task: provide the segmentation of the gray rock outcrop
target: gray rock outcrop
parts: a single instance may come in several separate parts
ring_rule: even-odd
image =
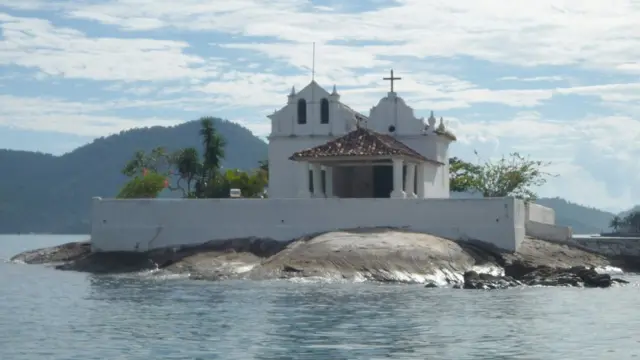
[[[13,259],[32,264],[53,264],[58,269],[104,274],[155,270],[184,275],[194,279],[214,280],[239,278],[250,279],[264,279],[302,277],[325,277],[341,279],[424,283],[429,286],[456,285],[466,288],[502,288],[526,284],[587,286],[607,283],[606,277],[584,277],[591,268],[612,265],[610,260],[603,256],[580,249],[527,237],[517,253],[507,253],[480,243],[454,241],[430,235],[391,229],[376,228],[331,232],[287,242],[255,238],[216,241],[196,246],[155,250],[143,253],[91,253],[89,243],[70,243],[52,248],[35,250],[16,255]],[[571,276],[581,278],[576,282],[564,279]],[[582,266],[583,273],[570,270]]]

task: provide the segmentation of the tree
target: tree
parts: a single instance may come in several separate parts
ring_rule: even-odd
[[[461,192],[470,191],[468,190],[474,189],[474,185],[476,180],[476,175],[479,171],[479,166],[463,161],[457,157],[449,158],[450,170],[450,191]]]
[[[202,174],[205,179],[209,178],[210,176],[220,168],[221,162],[225,155],[224,150],[226,143],[222,136],[218,134],[213,124],[213,119],[209,117],[200,118],[201,126],[199,133],[202,139],[203,151],[204,156]]]
[[[152,151],[148,154],[141,150],[137,151],[129,162],[124,167],[121,172],[125,175],[130,177],[139,175],[143,175],[145,170],[152,172],[168,174],[172,165],[172,157],[167,153],[165,149],[161,147],[158,147],[151,150]]]
[[[620,227],[626,227],[629,232],[640,232],[640,211],[632,211],[632,212],[625,216],[623,220],[622,221],[622,226]]]
[[[262,170],[258,169],[250,173],[237,170],[227,170],[224,174],[224,179],[229,189],[234,188],[240,189],[243,197],[258,197],[262,196],[265,187],[268,181]]]
[[[156,198],[166,186],[166,176],[153,172],[140,176],[136,176],[124,185],[124,186],[116,197],[122,199],[139,198]]]
[[[195,195],[192,190],[192,185],[194,187],[202,170],[202,166],[198,152],[195,148],[185,148],[176,152],[173,158],[173,162],[176,168],[176,172],[179,177],[177,181],[177,186],[182,192],[184,197],[194,197]]]
[[[217,132],[213,125],[213,119],[208,117],[200,118],[201,128],[199,132],[203,148],[203,156],[202,160],[196,148],[189,148],[181,149],[169,155],[163,147],[154,148],[149,154],[138,150],[122,170],[123,174],[130,177],[139,177],[151,172],[164,175],[168,178],[174,178],[170,183],[169,189],[173,191],[180,190],[184,198],[220,197],[224,190],[224,182],[219,173],[219,169],[224,155],[225,140]],[[131,186],[138,183],[133,178]]]
[[[517,153],[511,153],[508,158],[504,156],[496,162],[487,161],[482,164],[475,165],[455,158],[450,159],[450,173],[451,191],[473,191],[481,193],[485,197],[500,197],[511,196],[528,201],[533,201],[538,197],[531,188],[545,184],[548,177],[553,175],[542,170],[551,163],[526,158]]]
[[[180,190],[184,198],[228,198],[231,187],[240,189],[244,197],[253,197],[262,196],[265,187],[268,182],[268,164],[267,160],[259,162],[259,168],[251,172],[245,172],[237,170],[230,170],[222,173],[220,169],[225,154],[224,149],[226,143],[223,137],[218,133],[213,125],[213,118],[203,117],[200,121],[201,127],[199,131],[203,147],[202,158],[195,148],[185,148],[169,154],[161,147],[153,149],[149,154],[139,150],[122,170],[123,174],[133,178],[123,190],[123,197],[132,193],[134,197],[153,197],[158,195],[161,189],[156,193],[153,187],[149,185],[146,176],[149,172],[162,175],[169,183],[166,187],[173,191]]]
[[[617,231],[624,225],[623,220],[621,217],[616,215],[611,220],[609,226],[615,231]]]

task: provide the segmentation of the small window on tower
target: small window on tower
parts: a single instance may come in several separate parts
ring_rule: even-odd
[[[297,123],[300,124],[306,124],[307,122],[307,107],[306,100],[304,99],[299,99],[297,105]]]
[[[321,124],[328,124],[329,122],[329,101],[325,98],[324,97],[321,101]]]

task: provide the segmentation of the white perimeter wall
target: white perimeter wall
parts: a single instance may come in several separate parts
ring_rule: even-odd
[[[573,235],[571,227],[554,225],[542,223],[534,221],[526,221],[525,227],[526,231],[526,235],[540,239],[544,240],[557,241],[567,241],[571,240]]]
[[[546,224],[555,225],[555,212],[553,209],[540,205],[532,203],[528,203],[526,206],[526,221],[534,221],[540,223]]]
[[[573,235],[570,227],[555,225],[555,212],[553,209],[537,204],[529,203],[525,205],[526,213],[525,217],[526,221],[525,223],[526,235],[540,239],[552,241],[570,241]]]
[[[399,227],[453,239],[486,241],[506,250],[516,250],[525,235],[524,221],[525,211],[522,201],[509,198],[481,199],[209,199],[203,200],[155,199],[118,200],[95,198],[92,204],[92,223],[91,240],[94,251],[143,251],[155,248],[203,243],[208,241],[247,237],[265,237],[284,241],[319,232],[362,227]]]

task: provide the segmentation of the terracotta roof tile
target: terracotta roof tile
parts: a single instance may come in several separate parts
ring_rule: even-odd
[[[390,135],[381,134],[365,128],[359,128],[349,133],[321,145],[294,153],[289,160],[298,160],[304,158],[319,158],[338,157],[361,156],[405,156],[425,161],[429,161],[425,157]]]

